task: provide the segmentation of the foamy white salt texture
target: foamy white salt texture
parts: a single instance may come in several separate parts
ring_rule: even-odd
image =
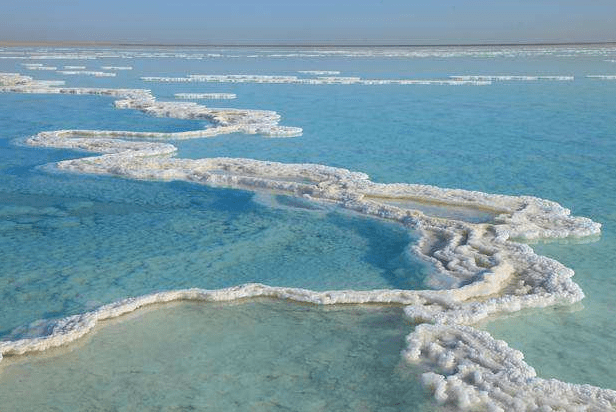
[[[85,70],[86,68],[86,66],[64,66],[64,69],[67,70]]]
[[[173,96],[178,99],[219,99],[223,100],[234,99],[238,96],[232,93],[177,93]]]
[[[616,80],[616,75],[588,75],[585,77],[593,79],[610,80]]]
[[[214,186],[267,190],[335,205],[370,216],[389,219],[416,229],[420,235],[419,242],[408,249],[435,265],[436,271],[428,280],[435,290],[316,291],[251,284],[218,290],[193,289],[164,292],[119,301],[90,312],[45,323],[48,334],[34,338],[0,342],[0,355],[16,355],[66,344],[88,333],[98,321],[118,316],[150,304],[181,300],[225,301],[260,296],[320,304],[365,303],[396,303],[406,305],[405,313],[419,325],[407,338],[408,346],[403,356],[426,370],[423,379],[438,401],[452,404],[461,409],[502,410],[616,410],[616,391],[538,378],[520,353],[471,326],[482,319],[525,308],[574,303],[584,298],[583,292],[571,279],[573,271],[554,260],[537,254],[528,246],[510,239],[561,238],[599,234],[601,225],[586,218],[571,216],[569,210],[552,201],[526,196],[508,196],[414,184],[384,184],[371,182],[366,174],[317,164],[289,164],[238,158],[181,159],[174,157],[176,147],[159,140],[204,137],[233,132],[288,136],[301,133],[301,129],[278,126],[279,116],[276,112],[233,109],[212,109],[193,103],[159,102],[146,90],[122,89],[57,88],[14,73],[0,74],[0,92],[100,94],[119,97],[115,107],[136,109],[157,116],[209,120],[213,126],[205,130],[175,133],[69,130],[42,132],[26,140],[32,146],[80,149],[101,154],[100,156],[61,161],[55,165],[59,170],[110,175],[139,179],[181,180]],[[474,223],[431,216],[403,206],[406,200],[410,204],[447,205],[491,212],[495,217],[491,223]]]
[[[280,84],[326,85],[487,85],[491,84],[491,80],[477,79],[363,79],[359,77],[321,76],[314,78],[300,78],[296,76],[258,75],[237,75],[233,74],[217,75],[206,75],[194,74],[187,77],[167,77],[149,76],[141,77],[141,80],[149,82],[177,83],[196,82],[237,83]]]

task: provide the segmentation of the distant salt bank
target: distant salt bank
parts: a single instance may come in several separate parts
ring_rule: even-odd
[[[78,70],[58,70],[57,72],[64,75],[82,75],[98,77],[115,77],[117,73],[109,72],[92,71]]]
[[[303,70],[297,72],[301,74],[314,75],[338,75],[342,72],[339,71],[325,70]]]
[[[122,70],[126,71],[127,70],[133,70],[133,67],[131,66],[101,66],[101,69],[104,70],[118,71]]]
[[[374,85],[490,85],[492,81],[486,80],[466,80],[447,78],[449,79],[365,79],[354,76],[350,77],[332,76],[319,76],[315,78],[300,78],[296,76],[284,75],[266,75],[226,74],[222,75],[200,74],[192,74],[187,77],[176,77],[144,76],[139,79],[148,82],[177,83],[199,83],[203,82],[226,83],[245,83],[268,84],[291,84],[314,85]]]
[[[48,66],[38,63],[22,63],[22,66],[29,70],[39,70],[44,71],[42,70],[52,71],[56,71],[58,67],[52,66]]]
[[[203,99],[207,99],[216,100],[214,99],[223,100],[228,100],[237,98],[236,94],[230,93],[176,93],[174,95],[176,99],[185,99],[194,100]]]

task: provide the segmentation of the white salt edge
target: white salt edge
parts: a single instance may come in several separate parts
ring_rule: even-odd
[[[141,80],[149,82],[177,83],[196,82],[237,83],[281,84],[324,85],[487,85],[491,84],[491,80],[471,79],[364,79],[357,77],[323,76],[312,78],[300,78],[296,76],[276,75],[247,75],[225,74],[221,75],[203,74],[194,74],[187,77],[169,77],[149,76],[141,77]]]

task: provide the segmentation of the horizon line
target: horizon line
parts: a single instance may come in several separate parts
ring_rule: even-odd
[[[494,46],[499,47],[534,46],[572,46],[595,45],[616,45],[616,40],[602,41],[527,42],[497,42],[467,43],[396,43],[392,44],[384,43],[302,43],[183,43],[118,42],[104,41],[0,41],[0,47],[33,47],[37,46],[74,47],[107,47],[111,46],[122,47],[186,47],[190,48],[209,47],[266,48],[285,47],[308,48],[321,47],[325,48],[336,47],[377,47],[390,48],[405,47],[485,47]]]

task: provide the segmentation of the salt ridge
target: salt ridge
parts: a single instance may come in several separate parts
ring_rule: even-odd
[[[46,66],[42,64],[31,64],[23,63],[22,66],[29,70],[49,71],[57,71],[57,67],[53,66]]]
[[[133,67],[129,66],[101,66],[101,69],[104,70],[120,71],[124,71],[133,70]]]
[[[117,73],[109,72],[94,71],[76,70],[58,70],[57,72],[61,74],[68,75],[85,75],[97,77],[115,77]]]
[[[238,95],[231,93],[177,93],[173,96],[178,99],[235,99]]]
[[[124,89],[58,88],[15,73],[0,75],[0,92],[96,94],[119,97],[115,107],[136,109],[154,115],[187,119],[204,118],[212,122],[213,127],[200,131],[169,133],[64,130],[39,133],[25,141],[32,146],[82,149],[103,155],[62,161],[55,165],[59,170],[119,176],[138,179],[181,180],[207,185],[271,191],[331,204],[369,216],[392,220],[417,230],[420,235],[419,242],[408,249],[434,265],[437,271],[429,280],[435,290],[316,291],[251,284],[211,291],[196,289],[163,292],[119,301],[90,312],[49,322],[49,335],[0,343],[0,355],[16,355],[66,344],[88,333],[98,321],[118,316],[150,304],[189,299],[219,301],[261,296],[318,304],[362,303],[395,303],[405,305],[405,314],[420,325],[407,337],[406,359],[424,367],[423,382],[433,390],[437,400],[450,403],[461,409],[478,408],[493,410],[616,410],[616,391],[538,378],[519,352],[471,326],[488,317],[532,307],[575,303],[583,298],[583,292],[571,279],[573,271],[555,260],[535,254],[529,246],[515,242],[511,238],[533,239],[588,236],[600,233],[600,225],[586,218],[570,216],[569,210],[551,201],[528,196],[508,196],[414,184],[384,184],[372,182],[366,174],[317,164],[289,164],[238,158],[179,159],[174,157],[177,148],[164,140],[180,138],[195,138],[230,132],[277,134],[279,117],[275,112],[232,109],[211,109],[193,103],[159,102],[146,90]],[[495,216],[491,223],[474,223],[426,215],[419,210],[403,207],[404,201],[464,207],[489,211]],[[288,135],[302,129],[286,128]]]
[[[339,75],[341,71],[323,70],[301,70],[297,72],[301,74],[314,75]]]
[[[450,76],[453,80],[470,81],[537,81],[541,80],[556,81],[573,81],[575,76],[561,75],[457,75],[455,76]]]
[[[141,80],[148,82],[178,83],[197,82],[234,83],[286,84],[323,85],[348,85],[352,84],[367,85],[480,85],[487,85],[491,84],[491,80],[459,79],[363,79],[359,77],[321,76],[314,78],[300,78],[296,76],[274,75],[238,75],[234,74],[216,75],[206,75],[194,74],[187,77],[170,77],[148,76],[141,77]]]

